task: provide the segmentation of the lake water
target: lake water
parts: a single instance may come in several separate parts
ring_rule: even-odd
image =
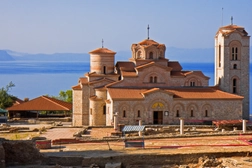
[[[38,97],[42,95],[48,95],[57,96],[61,90],[65,91],[71,89],[71,87],[77,84],[79,77],[83,77],[86,72],[89,72],[90,66],[89,62],[44,62],[22,61],[9,61],[5,62],[0,62],[0,88],[6,86],[11,80],[16,86],[10,90],[10,94],[11,94],[21,99],[23,99],[27,97],[31,99]],[[183,70],[201,70],[206,76],[210,77],[209,83],[210,87],[214,85],[214,63],[181,63]],[[250,83],[250,88],[252,88],[251,81]],[[250,81],[251,79],[251,73],[250,71]],[[250,93],[250,101],[252,99]],[[251,108],[251,102],[250,105]]]

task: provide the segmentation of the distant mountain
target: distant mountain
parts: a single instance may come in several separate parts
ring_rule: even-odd
[[[0,50],[0,61],[53,61],[57,61],[74,62],[78,61],[83,62],[89,62],[90,60],[90,55],[87,53],[65,53],[43,54],[33,54],[21,53],[9,50]],[[166,50],[166,58],[170,60],[171,61],[178,61],[184,63],[200,63],[198,62],[207,63],[213,63],[214,61],[214,48],[209,48],[201,49],[203,48],[190,49],[171,47],[167,47]],[[118,51],[116,55],[115,56],[115,62],[120,61],[127,61],[131,58],[132,54],[130,50],[126,51]],[[252,47],[250,47],[250,54],[252,58]]]
[[[15,60],[12,56],[8,54],[8,52],[4,50],[0,50],[0,61],[11,61]]]
[[[90,60],[89,54],[85,53],[63,53],[45,54],[32,54],[20,53],[8,50],[7,52],[17,61],[58,61],[73,62],[78,61],[85,62],[89,62]]]

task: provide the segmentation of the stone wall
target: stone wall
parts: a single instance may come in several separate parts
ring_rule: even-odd
[[[36,164],[41,163],[44,157],[43,156],[36,147],[35,144],[35,142],[30,140],[24,141],[26,140],[14,141],[10,141],[6,140],[2,142],[2,147],[4,148],[5,156],[5,161],[6,165],[19,165]],[[1,154],[0,156],[1,158]]]
[[[138,120],[142,120],[143,124],[153,124],[153,111],[161,111],[163,112],[163,124],[179,124],[179,118],[181,117],[187,120],[237,120],[242,119],[242,100],[229,100],[225,99],[213,100],[189,100],[173,99],[171,95],[170,95],[161,91],[148,95],[146,95],[144,100],[122,101],[113,101],[113,110],[118,113],[118,118],[119,124],[138,124]],[[154,107],[154,103],[159,103],[161,106]],[[206,117],[205,110],[209,110]],[[164,114],[167,110],[168,114],[166,117]],[[179,108],[179,117],[176,113]],[[140,112],[140,117],[138,117],[138,109]],[[193,110],[193,116],[191,116],[191,110]],[[124,112],[125,110],[126,116],[123,116]]]

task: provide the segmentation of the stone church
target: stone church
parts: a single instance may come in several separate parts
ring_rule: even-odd
[[[93,126],[108,126],[113,125],[113,119],[115,114],[117,115],[119,124],[132,125],[138,124],[139,119],[144,125],[153,124],[179,124],[179,118],[183,118],[186,123],[202,123],[214,120],[228,120],[249,119],[249,45],[250,37],[243,27],[231,24],[231,25],[220,27],[215,36],[215,86],[209,86],[209,78],[200,71],[183,70],[179,62],[170,60],[165,56],[166,49],[165,45],[148,38],[131,46],[132,55],[129,61],[120,61],[115,64],[115,56],[116,52],[103,47],[90,51],[90,72],[86,73],[84,77],[80,77],[77,85],[72,87],[73,91],[73,125],[76,126],[88,125]]]

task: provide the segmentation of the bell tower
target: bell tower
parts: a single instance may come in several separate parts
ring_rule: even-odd
[[[226,26],[220,27],[216,34],[215,39],[215,85],[218,85],[221,90],[234,94],[240,95],[244,97],[243,102],[243,116],[242,114],[243,119],[249,119],[249,76],[250,56],[249,52],[250,42],[250,37],[243,27],[238,26],[233,24],[233,18],[231,18],[231,24]]]

